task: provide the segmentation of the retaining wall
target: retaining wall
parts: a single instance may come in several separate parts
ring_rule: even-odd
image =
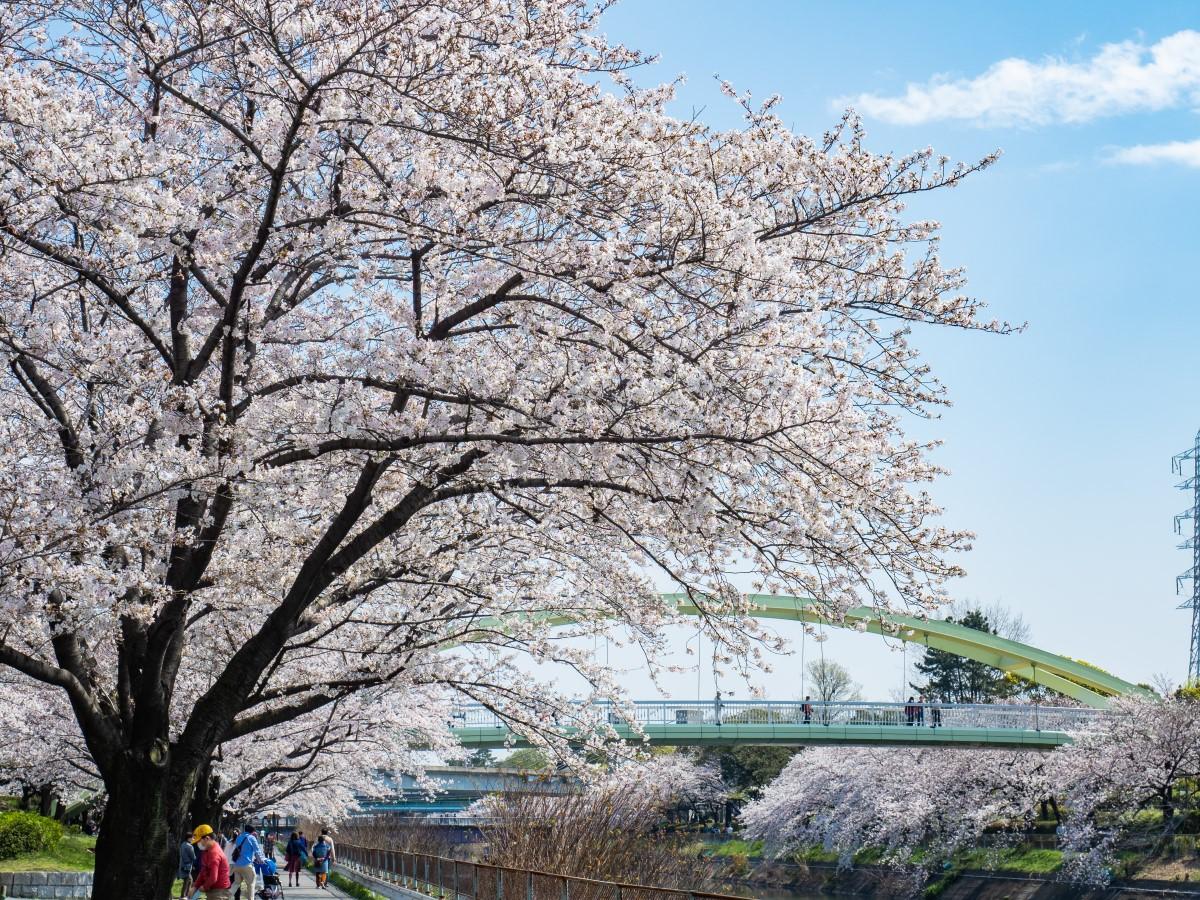
[[[0,873],[0,896],[11,898],[29,898],[29,900],[58,900],[58,898],[77,898],[87,900],[91,897],[93,881],[93,873],[81,872],[62,873],[56,872],[17,872],[13,873]]]

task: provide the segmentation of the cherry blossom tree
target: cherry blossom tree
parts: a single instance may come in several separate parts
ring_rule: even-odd
[[[102,785],[65,696],[61,691],[7,670],[0,670],[0,709],[4,710],[4,737],[0,745],[0,785],[11,791],[25,795],[35,791],[53,794],[66,803],[74,802],[100,790]]]
[[[855,602],[933,608],[966,536],[940,528],[924,485],[938,473],[924,446],[904,438],[902,415],[929,413],[945,396],[912,345],[910,329],[931,326],[995,329],[937,254],[936,225],[902,218],[905,197],[953,185],[989,162],[953,167],[927,150],[903,158],[869,153],[853,117],[817,141],[788,131],[771,110],[740,97],[745,126],[724,132],[666,115],[672,88],[636,89],[627,73],[645,57],[598,36],[599,5],[571,0],[9,0],[0,7],[0,444],[0,664],[62,692],[108,799],[97,849],[96,900],[165,898],[170,887],[170,843],[197,792],[240,745],[253,754],[300,722],[335,726],[358,691],[431,692],[488,703],[524,734],[556,740],[552,710],[567,700],[525,674],[523,655],[575,667],[605,697],[612,680],[581,642],[552,641],[548,611],[566,612],[565,637],[600,634],[613,621],[655,664],[676,611],[661,604],[655,585],[668,580],[693,596],[721,653],[755,661],[763,635],[726,572],[750,567],[762,588],[813,595],[835,612]],[[239,773],[282,756],[266,750]],[[413,705],[416,731],[433,724]]]
[[[423,761],[431,754],[448,754],[460,749],[445,727],[449,712],[443,699],[429,691],[404,693],[390,686],[359,692],[282,725],[222,743],[201,775],[189,812],[189,820],[218,826],[226,814],[236,819],[269,811],[333,822],[358,807],[363,799],[393,795],[395,774],[423,775]],[[69,803],[101,792],[105,789],[63,692],[18,678],[0,678],[0,702],[6,711],[4,744],[0,749],[0,784],[24,792],[48,792]]]
[[[394,796],[396,775],[406,773],[420,777],[429,754],[451,754],[461,747],[445,727],[450,714],[444,699],[431,689],[402,691],[390,685],[359,692],[272,729],[256,732],[220,745],[210,767],[209,809],[204,809],[204,798],[193,798],[192,820],[215,822],[226,809],[236,818],[273,811],[321,822],[337,821],[359,805],[361,800]]]
[[[1156,701],[1127,697],[1114,703],[1113,715],[1097,722],[1095,728],[1076,737],[1073,743],[1055,753],[1055,781],[1069,811],[1062,834],[1068,876],[1085,882],[1105,882],[1111,878],[1116,852],[1125,841],[1132,841],[1156,853],[1181,825],[1200,810],[1200,796],[1195,789],[1200,781],[1200,702],[1178,698]],[[1148,818],[1141,814],[1148,810],[1160,814]]]
[[[928,873],[961,849],[977,847],[984,830],[1005,826],[1015,836],[1032,822],[1037,803],[1053,793],[1053,753],[959,748],[821,748],[800,753],[742,814],[748,835],[766,840],[769,852],[777,854],[815,845],[838,853],[840,866],[849,866],[858,850],[877,848],[887,863]]]

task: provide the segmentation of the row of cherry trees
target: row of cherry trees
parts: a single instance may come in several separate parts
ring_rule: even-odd
[[[1200,810],[1200,702],[1185,697],[1159,701],[1125,699],[1115,703],[1114,714],[1061,748],[1043,752],[1002,750],[821,748],[800,753],[743,813],[748,833],[766,840],[770,851],[777,854],[816,845],[838,853],[840,865],[850,865],[857,851],[874,847],[889,863],[933,873],[958,852],[980,846],[986,833],[990,846],[1018,843],[1037,817],[1050,809],[1060,820],[1059,839],[1064,852],[1064,877],[1096,883],[1109,879],[1117,850],[1129,844],[1149,854],[1162,849],[1181,826],[1194,830]]]

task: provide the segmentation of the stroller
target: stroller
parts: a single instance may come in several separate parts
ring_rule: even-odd
[[[274,860],[268,859],[262,863],[256,863],[255,868],[263,886],[257,893],[258,900],[284,900],[284,893]]]

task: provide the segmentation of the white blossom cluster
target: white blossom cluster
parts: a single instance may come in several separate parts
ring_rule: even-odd
[[[886,862],[930,870],[958,853],[982,845],[1000,847],[1019,841],[1045,802],[1062,817],[1059,838],[1064,855],[1060,877],[1076,882],[1103,883],[1113,878],[1118,849],[1129,839],[1141,850],[1160,851],[1180,826],[1200,810],[1195,784],[1200,780],[1200,703],[1186,697],[1161,700],[1115,699],[1110,716],[1097,719],[1069,743],[1052,751],[979,750],[967,748],[825,748],[801,752],[743,813],[748,833],[765,840],[771,853],[779,854],[816,845],[838,853],[840,865],[849,866],[857,852],[869,848],[881,851]]]
[[[869,848],[881,852],[885,863],[933,870],[960,850],[977,847],[985,830],[1000,828],[1015,836],[1032,821],[1037,802],[1052,795],[1050,754],[1024,751],[890,747],[886,748],[820,748],[800,753],[743,813],[748,835],[766,840],[769,851],[777,855],[792,849],[818,846],[838,854],[840,866],[850,866],[856,853]]]

